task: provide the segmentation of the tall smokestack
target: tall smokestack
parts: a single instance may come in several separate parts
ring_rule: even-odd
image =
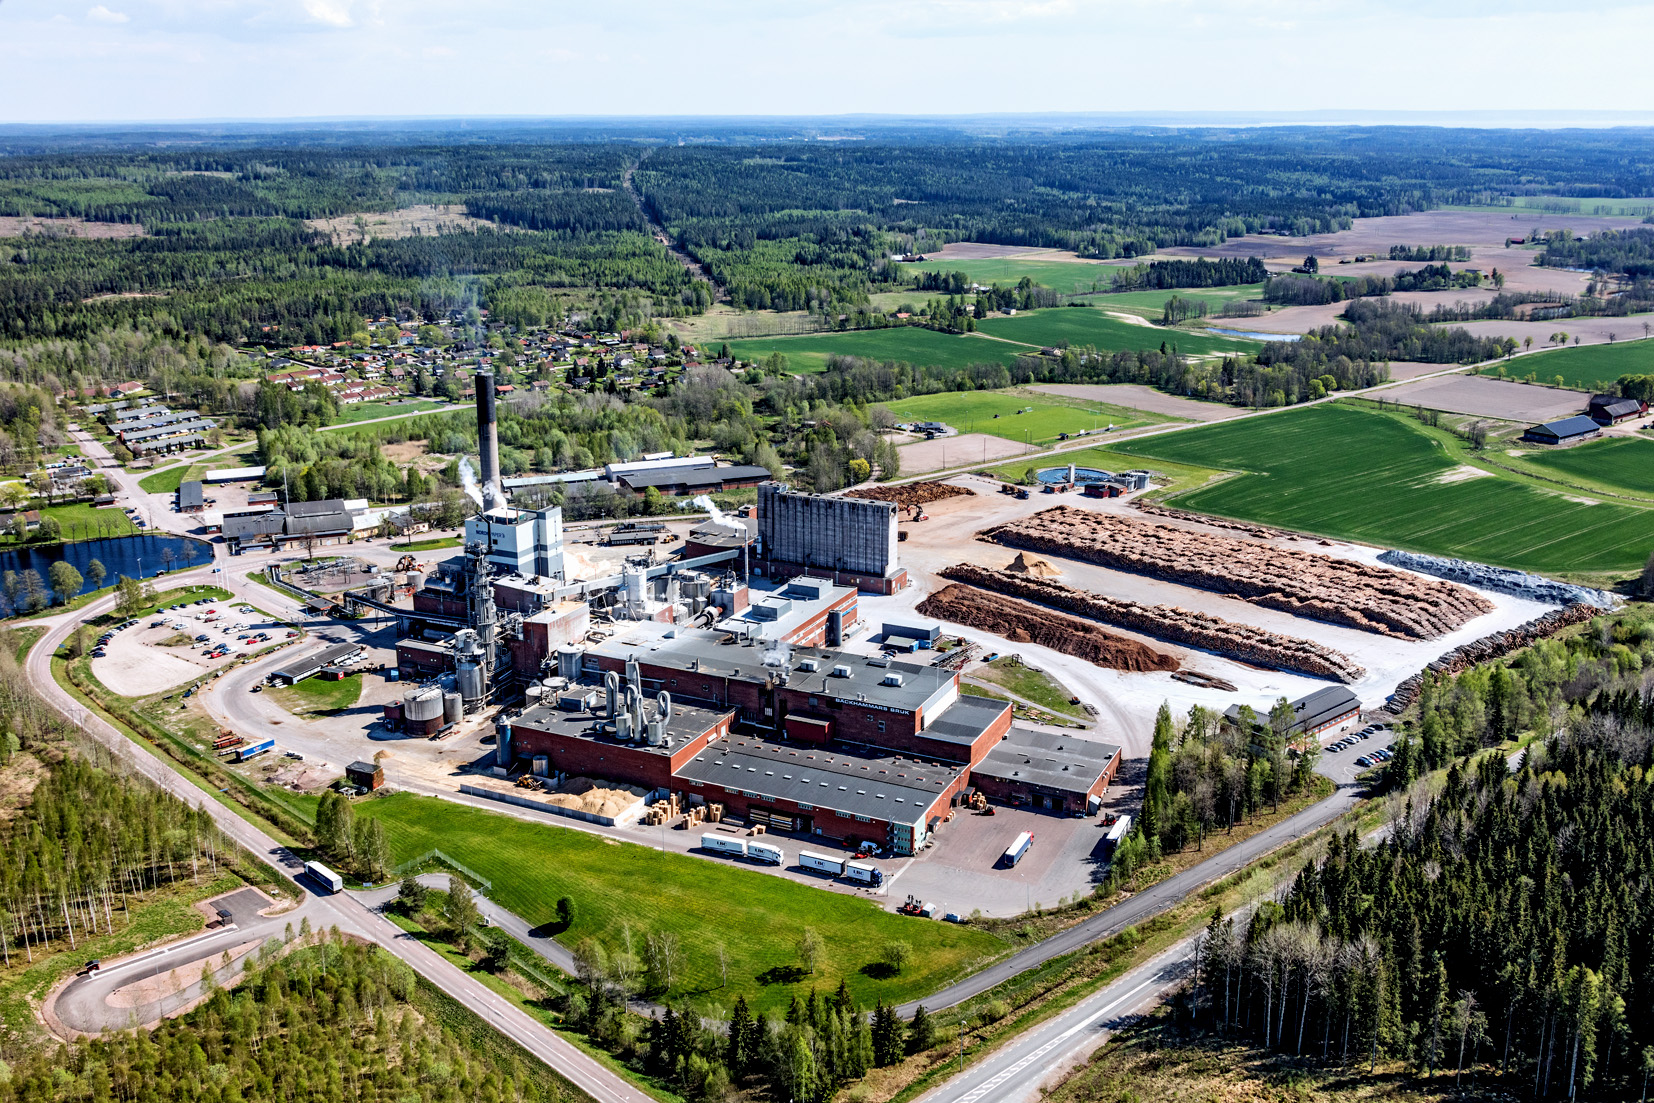
[[[500,480],[495,383],[492,372],[476,372],[475,383],[481,467],[480,486],[484,510],[489,510],[505,504],[505,498]]]

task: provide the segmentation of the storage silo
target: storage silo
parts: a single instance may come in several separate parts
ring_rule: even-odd
[[[508,722],[501,720],[496,722],[496,767],[509,768],[512,763],[511,728]]]
[[[443,725],[447,726],[457,723],[462,719],[464,710],[463,698],[459,692],[447,692],[442,695]]]
[[[436,687],[425,687],[413,691],[404,697],[403,713],[407,732],[429,736],[442,728],[444,712],[442,692]]]
[[[571,683],[579,679],[584,656],[580,649],[569,645],[565,645],[557,649],[558,669],[558,676],[567,680]]]

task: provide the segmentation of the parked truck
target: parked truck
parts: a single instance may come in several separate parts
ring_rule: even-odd
[[[784,865],[785,855],[781,848],[764,843],[754,841],[746,844],[746,856],[760,863],[778,866]]]
[[[872,865],[848,860],[844,865],[843,875],[846,879],[856,883],[874,887],[881,886],[884,881],[883,871]]]
[[[267,739],[259,742],[250,744],[237,749],[236,756],[236,762],[244,762],[259,755],[273,750],[275,745],[273,739]]]
[[[1127,835],[1131,829],[1132,817],[1128,814],[1122,814],[1114,821],[1105,837],[1105,847],[1111,853]]]
[[[702,849],[715,853],[735,857],[744,857],[748,854],[747,845],[742,840],[730,838],[714,834],[703,834],[699,842]]]
[[[1033,835],[1029,832],[1021,832],[1007,849],[1002,856],[1002,863],[1008,867],[1014,867],[1020,862],[1030,849],[1033,841]]]
[[[342,878],[326,866],[314,861],[309,861],[304,864],[304,872],[314,882],[324,887],[329,894],[336,893],[342,891],[344,886]]]
[[[801,868],[812,871],[825,873],[837,878],[844,874],[845,861],[839,858],[801,850],[798,857],[798,863]]]

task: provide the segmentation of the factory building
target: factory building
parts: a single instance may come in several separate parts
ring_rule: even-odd
[[[534,511],[518,510],[501,505],[469,517],[465,523],[465,542],[467,546],[481,545],[487,548],[489,565],[503,573],[561,579],[564,575],[564,540],[561,508]]]
[[[532,759],[545,756],[547,773],[624,779],[630,783],[655,789],[673,789],[676,772],[714,741],[728,735],[733,714],[670,703],[666,709],[645,707],[644,726],[640,733],[629,721],[617,724],[607,716],[604,706],[590,707],[601,695],[579,692],[531,707],[509,723],[509,743],[513,757]]]
[[[830,575],[835,583],[853,586],[864,592],[890,594],[907,585],[907,574],[898,564],[897,506],[890,502],[844,497],[831,497],[793,492],[781,483],[760,484],[758,509],[762,569],[769,578],[788,577],[801,573]]]
[[[1012,726],[1004,739],[971,771],[971,784],[992,800],[1077,816],[1088,815],[1097,811],[1106,788],[1116,776],[1121,760],[1121,747],[1064,734]]]
[[[857,601],[858,593],[854,588],[834,585],[823,579],[802,577],[791,580],[779,590],[758,597],[745,607],[720,622],[720,630],[738,633],[746,639],[799,646],[839,646],[859,629]]]

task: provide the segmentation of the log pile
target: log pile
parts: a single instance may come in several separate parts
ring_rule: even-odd
[[[1491,602],[1464,586],[1373,565],[1061,505],[981,533],[982,538],[1025,550],[1074,558],[1175,583],[1206,589],[1287,613],[1400,638],[1429,639],[1443,635],[1494,609]]]
[[[1358,681],[1366,671],[1343,653],[1306,639],[1287,636],[1174,606],[1152,605],[1100,595],[1051,581],[961,563],[940,572],[944,578],[973,585],[998,594],[1013,596],[1171,642],[1197,648],[1257,666],[1286,670],[1348,683]]]
[[[1087,660],[1100,667],[1134,672],[1175,671],[1180,665],[1175,657],[1158,652],[1137,641],[1107,632],[1094,623],[1056,613],[1009,597],[955,583],[931,595],[916,607],[921,615],[969,626],[1020,643],[1032,643]]]
[[[901,508],[907,508],[955,496],[974,496],[975,492],[971,488],[935,481],[921,481],[902,485],[870,487],[849,491],[844,496],[867,499],[894,502]]]
[[[1484,636],[1447,653],[1430,663],[1427,669],[1444,676],[1451,676],[1478,664],[1489,662],[1526,647],[1567,627],[1588,621],[1603,610],[1586,603],[1576,603],[1553,610],[1518,627]],[[1405,710],[1418,696],[1422,686],[1423,674],[1423,670],[1399,683],[1384,707],[1397,715]]]

